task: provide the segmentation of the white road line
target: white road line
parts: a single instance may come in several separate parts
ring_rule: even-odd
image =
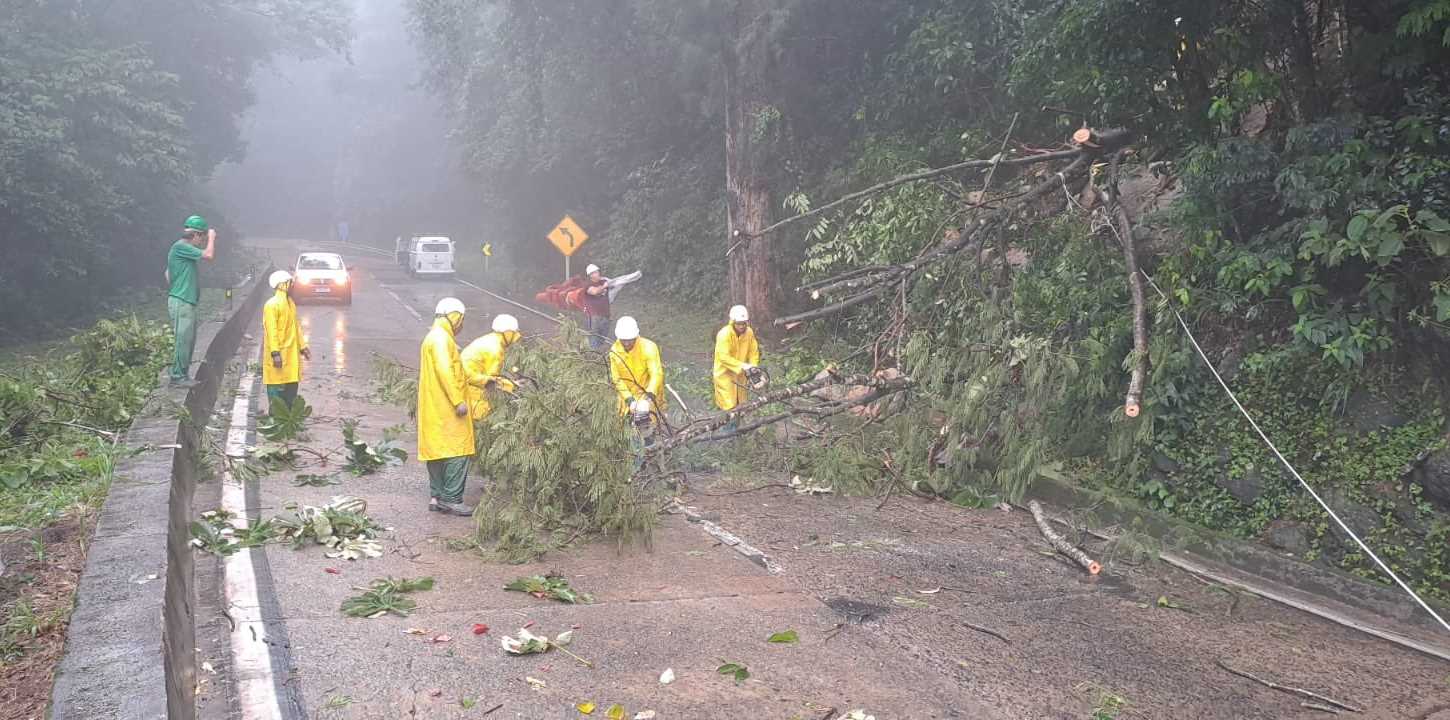
[[[387,288],[387,293],[400,305],[412,315],[417,320],[421,321],[422,317],[417,310],[407,303],[402,300],[400,296],[396,294],[393,290]]]
[[[282,720],[283,716],[272,666],[265,624],[262,618],[252,554],[255,550],[248,548],[227,557],[224,566],[225,601],[235,626],[231,634],[232,662],[242,720]],[[230,458],[245,458],[249,407],[257,374],[245,368],[237,388],[225,451]],[[222,509],[230,513],[237,525],[245,527],[248,521],[245,484],[224,471],[222,490]]]

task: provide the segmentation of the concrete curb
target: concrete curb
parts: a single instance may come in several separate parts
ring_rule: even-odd
[[[1161,559],[1170,564],[1269,599],[1434,656],[1450,659],[1450,640],[1441,627],[1398,588],[1377,584],[1341,571],[1287,557],[1252,542],[1187,523],[1150,510],[1129,499],[1099,491],[1074,486],[1065,481],[1040,476],[1028,492],[1029,497],[1059,508],[1090,510],[1098,527],[1116,526],[1149,534],[1162,544]]]
[[[245,297],[225,321],[199,327],[198,346],[205,348],[195,375],[198,384],[186,392],[161,385],[149,397],[146,413],[137,417],[125,437],[127,447],[138,453],[117,464],[110,489],[100,513],[79,584],[64,653],[52,690],[50,717],[59,720],[149,720],[157,718],[194,719],[196,680],[194,558],[188,542],[192,500],[198,479],[196,459],[204,453],[200,431],[214,409],[219,383],[266,294],[265,273],[233,291]],[[175,406],[185,407],[186,417],[178,422]]]

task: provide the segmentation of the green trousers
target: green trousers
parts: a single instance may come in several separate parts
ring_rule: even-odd
[[[275,409],[279,407],[279,403],[290,407],[298,395],[299,382],[279,384],[269,384],[265,386],[269,405],[269,413],[275,414]]]
[[[435,460],[426,461],[430,484],[430,496],[442,503],[458,504],[462,502],[467,477],[472,456],[462,456]]]
[[[168,309],[175,336],[173,362],[170,371],[170,379],[180,381],[188,378],[195,346],[197,313],[196,306],[173,296],[168,296]]]

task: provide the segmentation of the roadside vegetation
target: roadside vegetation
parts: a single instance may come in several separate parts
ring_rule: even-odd
[[[39,712],[48,703],[52,669],[59,660],[74,594],[85,559],[85,548],[117,463],[131,450],[120,439],[149,397],[172,345],[166,326],[132,315],[99,323],[63,344],[44,349],[39,355],[10,355],[0,369],[0,568],[0,670],[5,678],[4,691],[18,712]]]

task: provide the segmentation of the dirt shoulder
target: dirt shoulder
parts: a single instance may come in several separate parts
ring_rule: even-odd
[[[55,671],[64,650],[67,627],[80,575],[85,565],[86,543],[92,529],[91,517],[70,518],[41,530],[11,533],[0,539],[0,563],[5,571],[0,576],[0,605],[7,621],[0,635],[0,720],[37,720],[46,717]]]

